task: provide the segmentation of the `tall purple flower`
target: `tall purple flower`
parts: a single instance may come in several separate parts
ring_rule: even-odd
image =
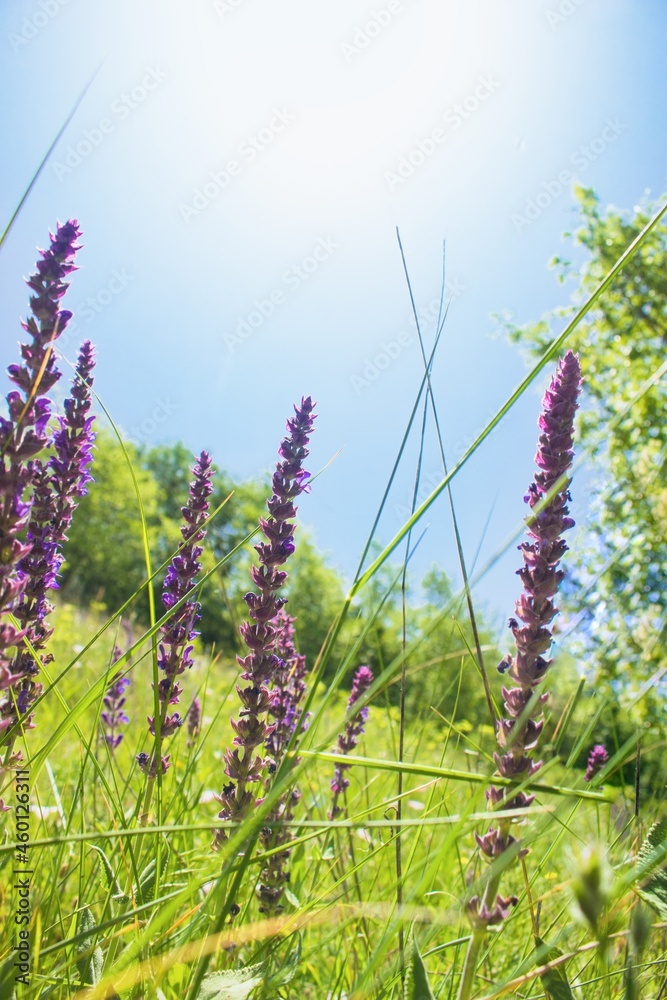
[[[54,455],[45,466],[37,458],[33,464],[33,495],[27,539],[31,546],[30,551],[20,560],[19,569],[26,577],[26,585],[13,613],[25,631],[25,637],[35,651],[42,649],[53,631],[45,619],[54,609],[48,598],[48,591],[58,587],[57,575],[64,558],[61,551],[74,511],[92,479],[89,470],[95,436],[92,429],[94,417],[90,415],[94,360],[92,344],[88,340],[81,347],[71,393],[64,403],[65,415],[59,418],[59,428],[53,438]],[[15,685],[19,713],[26,713],[41,691],[41,685],[34,680],[39,668],[28,646],[21,642],[15,658],[14,672],[22,678]],[[51,660],[50,654],[41,654],[41,661],[44,665]]]
[[[288,615],[283,606],[273,622],[276,629],[275,652],[280,662],[276,669],[271,687],[269,716],[275,721],[273,730],[267,738],[265,745],[270,756],[265,788],[268,793],[274,780],[273,775],[284,759],[285,752],[299,724],[302,732],[307,727],[306,719],[301,717],[300,704],[305,692],[306,657],[297,653],[295,646],[294,618]],[[268,856],[260,874],[257,891],[260,901],[260,912],[274,916],[283,909],[281,902],[285,887],[291,877],[288,865],[291,851],[286,849],[271,853],[289,841],[291,836],[288,825],[294,819],[294,810],[301,798],[301,791],[293,784],[280,795],[267,818],[267,824],[260,833],[260,847]],[[288,765],[293,768],[301,758],[291,758]],[[298,738],[293,745],[298,747]]]
[[[223,807],[219,814],[219,819],[240,821],[246,816],[255,803],[255,795],[246,787],[261,781],[267,762],[257,751],[274,732],[275,725],[263,720],[271,708],[271,695],[269,687],[282,664],[275,650],[281,627],[275,620],[286,599],[275,596],[286,580],[287,573],[280,568],[295,549],[293,538],[295,526],[292,522],[297,511],[293,500],[307,488],[309,473],[303,470],[302,463],[309,453],[307,446],[313,427],[314,405],[310,397],[304,397],[287,423],[288,435],[282,441],[279,450],[281,458],[272,477],[273,495],[267,503],[269,519],[260,518],[260,526],[266,540],[255,546],[259,559],[259,566],[252,566],[251,576],[259,592],[250,592],[244,597],[252,620],[241,625],[241,634],[250,652],[245,658],[237,657],[246,686],[236,688],[243,707],[238,721],[232,720],[235,748],[225,753],[225,773],[230,780],[218,798]],[[225,838],[224,830],[216,833],[216,844]]]
[[[519,546],[524,564],[518,573],[523,584],[523,592],[516,604],[516,618],[510,618],[509,625],[515,639],[516,653],[505,658],[499,667],[516,686],[502,688],[506,715],[497,722],[497,740],[500,752],[494,755],[499,775],[519,781],[535,774],[542,765],[529,755],[537,745],[544,723],[540,713],[548,695],[536,691],[552,664],[546,655],[553,639],[550,625],[557,613],[554,599],[564,575],[558,564],[568,548],[561,535],[574,525],[568,509],[570,480],[567,475],[572,462],[573,426],[581,380],[579,358],[569,350],[561,360],[544,397],[539,426],[541,431],[536,459],[538,470],[525,498],[532,511],[527,520],[528,539]],[[510,834],[511,820],[505,819],[476,840],[481,850],[490,860],[496,858],[516,841]],[[492,923],[504,918],[508,902],[501,897],[488,899],[481,902],[475,897],[469,905],[473,922]],[[491,787],[486,794],[492,806],[506,810],[527,807],[535,797],[524,792],[513,793],[510,787]]]
[[[202,542],[206,534],[205,526],[209,509],[209,499],[213,489],[211,457],[203,450],[193,470],[194,479],[190,485],[188,505],[182,508],[184,522],[181,531],[184,543],[172,560],[165,577],[162,600],[166,610],[176,608],[161,629],[162,637],[158,649],[158,666],[162,673],[158,688],[158,697],[161,711],[159,721],[159,740],[172,735],[181,727],[183,720],[178,712],[169,715],[169,707],[179,702],[183,690],[177,678],[192,666],[193,641],[198,634],[194,628],[201,616],[201,605],[191,596],[201,567],[199,559],[203,551]],[[158,776],[157,746],[152,756],[145,753],[137,755],[137,762],[142,771],[152,778]],[[157,738],[158,732],[154,717],[148,716],[150,734]],[[161,769],[164,774],[170,765],[169,756],[161,757]]]
[[[8,613],[15,611],[30,583],[29,577],[22,565],[33,546],[34,540],[23,535],[30,519],[31,505],[30,488],[34,486],[36,494],[34,502],[38,507],[46,503],[47,488],[43,469],[35,457],[47,446],[50,403],[47,395],[61,375],[54,364],[53,344],[71,319],[71,312],[59,309],[59,303],[69,285],[63,279],[76,269],[73,263],[80,231],[76,222],[72,220],[58,227],[48,250],[41,252],[36,271],[27,282],[33,293],[30,300],[31,316],[21,325],[32,339],[20,347],[22,363],[9,366],[9,377],[16,387],[7,396],[8,418],[0,417],[0,691],[19,685],[19,691],[0,704],[0,730],[5,730],[17,720],[16,704],[21,715],[29,706],[31,691],[23,686],[25,674],[15,669],[16,649],[27,635],[26,627],[17,628],[5,619]]]
[[[337,747],[339,753],[348,754],[355,748],[364,732],[369,710],[368,705],[366,705],[350,716],[355,705],[366,693],[373,682],[373,674],[368,666],[360,666],[354,676],[352,688],[347,707],[349,718],[344,730],[339,736]],[[333,819],[342,809],[337,805],[339,796],[349,787],[350,782],[346,773],[352,765],[344,763],[336,763],[334,770],[334,776],[331,782],[331,787],[333,795],[329,818]]]

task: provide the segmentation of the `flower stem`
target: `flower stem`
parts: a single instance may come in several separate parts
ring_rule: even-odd
[[[473,988],[481,947],[485,939],[487,927],[485,923],[474,924],[466,954],[462,976],[456,1000],[469,1000]],[[486,906],[489,910],[493,909],[498,892],[500,882],[501,872],[489,876],[482,899],[482,906]]]

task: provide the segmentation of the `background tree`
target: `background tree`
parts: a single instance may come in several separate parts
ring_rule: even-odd
[[[66,546],[63,583],[69,597],[82,604],[100,603],[113,612],[139,588],[146,578],[141,522],[135,484],[121,445],[109,434],[101,432],[97,441],[90,494],[82,500]],[[126,447],[142,499],[154,569],[169,560],[180,543],[181,508],[187,499],[194,457],[182,443],[139,450],[129,443]],[[343,583],[316,548],[306,531],[300,528],[290,574],[288,592],[290,614],[295,615],[299,648],[313,665],[343,598]],[[200,598],[204,611],[199,627],[204,644],[215,644],[227,658],[242,651],[237,628],[248,612],[242,597],[250,587],[249,570],[256,538],[249,540],[229,561],[217,568],[201,588]],[[266,499],[270,494],[269,480],[234,483],[224,470],[215,469],[211,511],[230,497],[209,524],[202,562],[205,572],[239,545],[257,528],[259,516],[266,513]],[[140,596],[132,607],[133,614],[145,625],[148,618],[148,601]],[[163,574],[157,574],[154,586],[159,613]]]
[[[663,676],[667,670],[666,631],[667,581],[667,488],[664,477],[667,452],[667,384],[664,379],[653,385],[621,420],[618,416],[664,361],[667,342],[667,227],[658,226],[574,334],[567,345],[580,353],[585,380],[579,426],[579,446],[589,447],[603,440],[595,456],[595,492],[587,534],[571,557],[576,569],[565,596],[570,615],[584,614],[578,630],[582,662],[589,666],[596,684],[610,694],[618,721],[642,690],[647,692],[634,708],[641,718],[656,726],[663,724],[665,686]],[[584,249],[579,267],[558,256],[552,261],[561,282],[575,283],[570,305],[524,326],[508,326],[511,338],[534,353],[542,353],[555,336],[554,323],[573,314],[651,217],[655,209],[647,203],[628,213],[611,208],[602,211],[592,189],[576,188],[579,228],[565,236],[573,246]]]
[[[215,467],[210,508],[212,513],[226,500],[223,507],[217,512],[208,525],[202,564],[205,573],[244,540],[257,527],[259,514],[264,512],[269,486],[263,482],[234,483],[224,470]],[[204,644],[214,644],[229,657],[242,650],[237,629],[246,608],[238,599],[248,590],[249,580],[247,575],[249,563],[241,554],[221,565],[202,585],[200,599],[205,610],[198,627]],[[181,442],[157,446],[141,451],[140,460],[143,468],[150,472],[158,485],[159,501],[163,515],[175,524],[180,523],[182,507],[187,497],[194,457]],[[166,537],[160,544],[160,561],[170,557],[169,542]]]
[[[170,521],[163,511],[159,486],[151,472],[141,466],[136,448],[129,443],[125,446],[136,480],[136,485],[122,447],[115,438],[102,431],[97,434],[92,470],[93,480],[88,495],[83,498],[68,534],[69,539],[64,548],[63,585],[68,597],[84,604],[100,601],[110,613],[121,606],[147,580],[141,519],[136,487],[141,496],[153,559],[158,556],[158,548],[173,551],[179,543],[178,523]],[[143,620],[148,618],[148,602],[145,590],[132,607],[132,612]]]

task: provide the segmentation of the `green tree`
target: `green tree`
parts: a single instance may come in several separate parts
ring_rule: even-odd
[[[446,573],[435,565],[424,577],[421,584],[426,601],[412,613],[412,634],[423,638],[409,662],[407,701],[412,715],[420,714],[423,718],[433,717],[434,710],[451,720],[466,721],[478,728],[480,723],[490,726],[491,721],[476,656],[474,638],[463,594],[456,595]],[[500,693],[495,669],[501,657],[494,638],[485,623],[483,616],[476,608],[476,622],[486,670],[496,699]]]
[[[147,579],[139,507],[132,473],[119,442],[103,431],[98,437],[93,468],[94,482],[78,509],[65,551],[64,584],[70,597],[87,604],[98,600],[111,612],[124,603]],[[211,512],[223,505],[209,522],[202,560],[203,572],[214,570],[198,591],[204,614],[198,626],[204,644],[214,644],[227,658],[244,652],[237,627],[248,615],[243,595],[251,588],[250,565],[256,557],[253,547],[258,538],[243,543],[257,529],[259,516],[265,515],[269,483],[251,481],[235,484],[223,470],[215,470]],[[153,570],[167,562],[180,544],[181,508],[186,504],[195,456],[181,443],[140,450],[129,444],[127,450],[145,512]],[[289,562],[288,611],[296,616],[299,647],[312,666],[343,599],[343,584],[303,530],[298,531],[296,552]],[[144,593],[131,608],[144,625],[148,619],[148,603]],[[158,615],[162,614],[161,594],[164,572],[158,572],[153,583]],[[230,560],[214,569],[217,563],[240,546]]]
[[[335,570],[329,566],[306,531],[301,527],[297,527],[295,538],[296,549],[286,565],[289,574],[285,589],[287,600],[286,611],[296,618],[295,627],[296,639],[299,652],[306,655],[309,669],[313,668],[318,654],[323,646],[328,632],[343,603],[344,591],[342,580]]]
[[[153,475],[141,466],[137,450],[130,443],[125,447],[132,466],[132,471],[121,446],[115,438],[103,431],[98,434],[94,455],[93,473],[94,479],[87,496],[83,498],[75,514],[64,551],[63,585],[69,595],[86,604],[96,601],[102,602],[109,612],[114,611],[138,590],[147,578],[142,525],[137,489],[141,497],[153,563],[153,570],[157,569],[159,552],[176,548],[178,541],[176,526],[162,513],[159,487]],[[145,589],[132,606],[133,612],[145,621],[148,616],[148,603]]]
[[[202,561],[204,573],[211,569],[245,539],[257,527],[259,514],[264,513],[269,486],[260,482],[245,482],[235,485],[226,472],[215,468],[210,507],[212,514],[217,511],[209,523]],[[248,590],[247,560],[238,555],[217,568],[201,587],[200,598],[204,611],[198,627],[204,644],[215,644],[224,653],[230,656],[241,651],[237,628],[244,610],[239,603],[239,589],[243,593]],[[141,464],[152,476],[158,485],[159,503],[163,516],[176,526],[182,522],[181,508],[186,503],[195,457],[181,442],[169,445],[160,445],[141,452]],[[167,559],[173,550],[165,540],[159,547],[161,560]]]
[[[664,481],[667,452],[667,382],[657,380],[622,417],[622,413],[664,362],[667,343],[667,227],[656,228],[611,287],[575,331],[568,345],[580,354],[585,381],[579,425],[579,448],[597,446],[595,495],[587,535],[572,557],[577,569],[566,593],[566,606],[572,615],[585,613],[579,629],[582,660],[590,666],[596,685],[605,688],[614,703],[626,707],[644,691],[638,706],[639,715],[657,724],[664,716],[660,679],[667,670],[666,628],[667,584],[667,488]],[[577,188],[578,229],[565,235],[584,258],[578,267],[558,256],[552,261],[561,282],[575,283],[570,305],[532,324],[508,327],[512,339],[538,354],[554,339],[553,323],[571,316],[650,219],[655,209],[647,203],[626,214],[611,207],[602,212],[593,190]]]

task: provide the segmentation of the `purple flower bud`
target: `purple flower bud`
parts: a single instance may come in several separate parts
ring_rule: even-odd
[[[136,757],[137,764],[142,772],[151,779],[157,779],[158,767],[157,759],[155,754],[149,754],[145,752],[140,752]],[[159,765],[162,774],[165,774],[171,765],[170,755],[161,756]]]
[[[202,708],[200,699],[196,696],[192,702],[186,716],[186,723],[189,740],[189,744],[192,744],[200,733]]]
[[[126,692],[131,682],[129,676],[122,676],[120,672],[115,674],[105,694],[103,701],[104,709],[101,713],[100,717],[104,727],[103,738],[112,751],[118,747],[123,739],[124,734],[120,731],[119,727],[128,723],[129,719],[124,710],[126,702]],[[116,663],[123,654],[119,646],[115,644],[112,656],[112,663]]]
[[[360,738],[364,731],[369,712],[367,704],[350,716],[343,732],[338,736],[338,752],[344,754],[348,754],[356,747]],[[368,666],[360,666],[355,674],[347,708],[349,714],[358,700],[364,696],[373,682],[373,674]],[[345,773],[352,765],[337,763],[334,769],[334,776],[331,782],[333,799],[329,817],[333,819],[340,810],[337,804],[338,797],[346,790],[350,783]]]
[[[608,762],[609,756],[607,751],[604,745],[598,744],[591,749],[587,763],[587,769],[585,775],[585,781],[590,782],[595,776],[604,766]]]
[[[468,915],[473,925],[482,927],[501,923],[507,918],[512,908],[518,904],[518,896],[503,897],[497,894],[494,906],[490,908],[476,896],[471,897],[467,905]]]

